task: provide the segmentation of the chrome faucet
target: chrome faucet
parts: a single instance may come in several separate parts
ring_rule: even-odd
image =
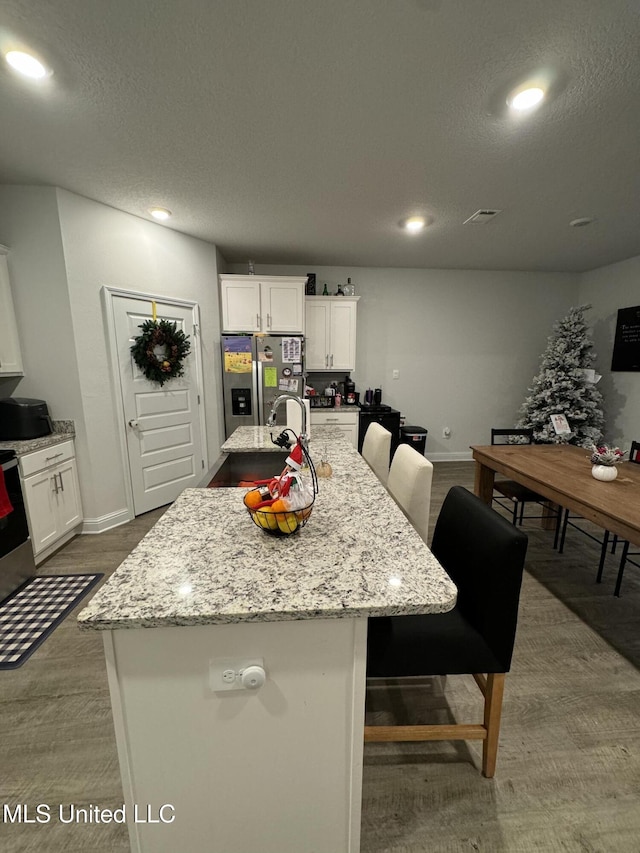
[[[285,393],[278,396],[273,402],[272,407],[267,422],[267,426],[275,426],[276,412],[283,401],[293,400],[301,407],[301,432],[299,438],[305,449],[308,449],[309,436],[307,432],[307,410],[301,398],[293,394]]]

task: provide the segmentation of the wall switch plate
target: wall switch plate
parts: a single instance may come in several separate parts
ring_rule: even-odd
[[[392,372],[392,379],[396,380],[399,379],[399,371],[398,369],[394,369]]]

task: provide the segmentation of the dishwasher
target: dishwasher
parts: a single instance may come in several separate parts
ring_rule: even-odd
[[[8,500],[11,510],[0,519],[0,602],[6,598],[29,578],[35,574],[35,562],[29,534],[26,512],[20,482],[17,457],[13,450],[0,450],[0,466],[2,470],[0,504],[3,505],[2,497]]]

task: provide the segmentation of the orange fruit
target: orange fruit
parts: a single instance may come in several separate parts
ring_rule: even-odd
[[[302,521],[306,519],[310,516],[312,509],[311,505],[308,507],[296,512],[297,518]]]
[[[253,489],[245,494],[244,498],[244,502],[246,506],[251,508],[255,507],[262,501],[262,497],[259,489]]]

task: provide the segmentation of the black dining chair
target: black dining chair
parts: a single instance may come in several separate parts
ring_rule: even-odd
[[[610,541],[611,543],[611,554],[615,553],[618,542],[618,535],[611,536],[610,531],[604,530],[601,538],[586,527],[581,526],[583,522],[588,524],[588,520],[578,515],[573,514],[567,507],[561,511],[562,517],[560,525],[560,532],[558,552],[563,554],[567,529],[571,527],[600,545],[600,555],[596,579],[596,583],[601,583],[603,575],[606,557]],[[621,570],[624,574],[625,553],[624,547],[621,559]],[[619,583],[617,583],[615,595],[619,595]],[[619,571],[619,582],[622,577]],[[628,542],[626,546],[628,553]]]
[[[615,597],[620,597],[620,593],[622,581],[626,565],[628,563],[640,568],[640,562],[635,558],[640,558],[640,552],[630,551],[630,545],[629,541],[625,541],[623,546],[614,593]],[[633,463],[640,464],[640,442],[633,441],[629,453],[629,461]]]
[[[515,481],[506,479],[495,479],[494,484],[494,491],[499,493],[493,496],[493,502],[510,512],[512,516],[512,524],[522,524],[524,518],[541,518],[541,515],[524,515],[526,503],[544,504],[546,499],[539,494]],[[533,428],[491,428],[491,444],[531,444],[533,440]],[[559,531],[560,513],[559,508],[553,509],[547,502],[547,515],[556,516],[556,531],[554,547],[557,547]]]
[[[447,494],[436,523],[431,550],[458,588],[457,605],[448,613],[369,618],[367,679],[464,674],[472,674],[484,697],[483,723],[474,724],[365,726],[365,741],[483,740],[482,773],[490,779],[495,773],[505,677],[510,668],[516,633],[519,598],[528,539],[525,533],[464,488],[455,485]]]

